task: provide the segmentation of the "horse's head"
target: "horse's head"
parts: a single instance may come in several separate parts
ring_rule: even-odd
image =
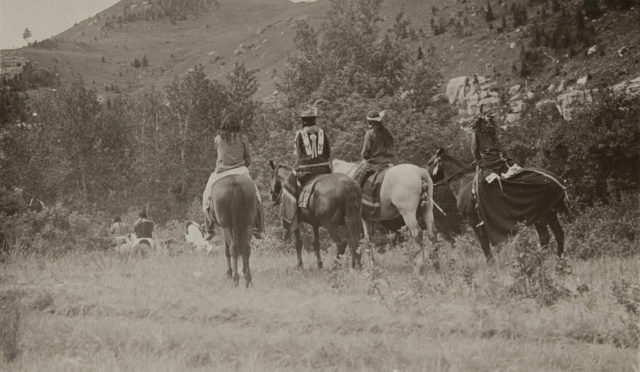
[[[282,192],[282,185],[284,181],[284,177],[280,174],[280,170],[285,166],[278,164],[277,165],[270,159],[269,164],[271,168],[270,182],[270,186],[271,198],[274,203],[278,203]]]
[[[437,182],[444,178],[444,170],[441,163],[443,157],[446,153],[444,148],[439,148],[435,154],[431,157],[427,163],[427,167],[431,174],[433,182]]]

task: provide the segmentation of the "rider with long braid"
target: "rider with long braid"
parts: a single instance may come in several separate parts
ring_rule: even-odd
[[[214,213],[210,212],[211,193],[213,184],[222,177],[224,172],[235,171],[250,178],[248,167],[251,165],[251,158],[249,150],[249,145],[246,136],[241,133],[241,127],[238,120],[231,117],[223,121],[220,129],[220,133],[215,137],[214,142],[217,158],[215,171],[211,175],[205,188],[203,195],[204,228],[206,235],[205,240],[211,239],[215,231],[214,227],[216,223],[213,219]],[[257,203],[257,210],[254,228],[254,236],[258,238],[264,238],[264,229],[263,210],[259,191],[256,187]]]

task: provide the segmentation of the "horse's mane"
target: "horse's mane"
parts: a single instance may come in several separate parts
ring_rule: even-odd
[[[446,153],[442,155],[442,158],[448,160],[452,162],[457,166],[464,169],[471,171],[473,170],[473,166],[465,163],[462,161]]]

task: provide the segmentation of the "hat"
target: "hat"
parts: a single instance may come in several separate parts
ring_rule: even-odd
[[[314,117],[314,118],[318,116],[318,111],[317,107],[313,106],[309,106],[302,110],[299,116],[301,118],[309,118]]]
[[[372,121],[381,122],[383,117],[385,116],[385,112],[384,110],[379,112],[375,111],[370,111],[367,115],[367,119],[368,121]]]

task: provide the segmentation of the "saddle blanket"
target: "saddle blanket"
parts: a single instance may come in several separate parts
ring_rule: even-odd
[[[560,201],[566,197],[564,185],[560,182],[558,177],[549,172],[532,168],[523,168],[508,178],[499,177],[491,182],[485,178],[490,171],[480,170],[481,174],[477,174],[473,189],[478,215],[492,245],[496,245],[504,241],[517,230],[517,222],[532,224],[542,217]]]
[[[301,186],[295,179],[295,174],[288,179],[283,188],[281,210],[281,214],[285,228],[286,228],[294,222],[296,214],[298,208],[307,208],[309,204],[316,183],[322,175],[316,176],[310,179]]]
[[[219,173],[213,172],[210,176],[204,190],[202,199],[203,205],[203,211],[207,211],[210,205],[210,197],[212,188],[214,184],[223,178],[228,176],[235,175],[244,175],[250,178],[250,174],[248,169],[245,165],[237,168],[231,169],[227,171]],[[259,192],[258,195],[259,198]]]
[[[380,220],[381,210],[381,205],[380,190],[386,173],[391,167],[386,167],[371,173],[367,176],[362,184],[362,215],[364,219],[375,221]]]

